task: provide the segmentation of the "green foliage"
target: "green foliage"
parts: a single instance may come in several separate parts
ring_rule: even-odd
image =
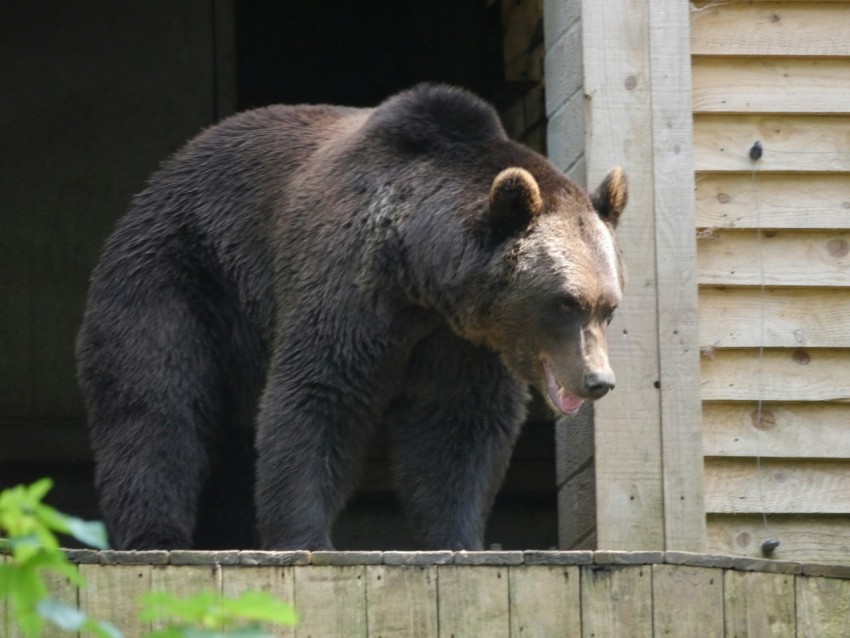
[[[181,600],[166,592],[154,591],[142,596],[143,611],[141,616],[143,620],[160,619],[171,619],[175,622],[172,628],[152,633],[149,638],[216,638],[226,636],[233,638],[260,638],[269,635],[260,628],[258,623],[263,622],[285,625],[298,624],[297,614],[291,606],[277,600],[265,592],[249,591],[236,598],[224,598],[207,590]]]

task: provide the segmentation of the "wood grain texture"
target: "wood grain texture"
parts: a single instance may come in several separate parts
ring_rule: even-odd
[[[796,628],[795,607],[795,577],[791,575],[747,572],[739,572],[728,570],[723,573],[725,605],[724,612],[725,635],[729,637],[750,638],[783,638],[795,635]]]
[[[377,565],[367,567],[367,598],[369,635],[376,638],[414,638],[418,637],[427,638],[438,635],[437,570],[436,566],[391,566]]]
[[[438,598],[440,635],[459,638],[469,636],[500,638],[510,636],[510,625],[509,616],[504,612],[508,607],[509,595],[508,568],[491,566],[470,570],[463,567],[447,565],[438,567]]]
[[[716,285],[787,286],[850,287],[850,231],[843,230],[827,231],[773,231],[759,235],[754,231],[740,231],[724,230],[699,241],[698,276],[700,284]]]
[[[850,581],[835,579],[798,576],[796,582],[797,636],[816,636],[820,638],[842,638],[847,636],[850,625]]]
[[[850,172],[850,155],[847,151],[850,138],[850,117],[819,115],[736,115],[696,114],[694,118],[694,166],[696,171],[726,171],[749,172],[755,168],[758,172],[775,171]],[[765,149],[755,166],[748,154],[754,141],[760,141]]]
[[[850,461],[810,461],[762,459],[759,468],[756,459],[707,458],[705,462],[705,481],[706,511],[710,513],[736,514],[766,513],[789,514],[850,514]]]
[[[366,577],[365,566],[298,566],[294,568],[295,578],[295,606],[300,618],[300,623],[296,628],[296,637],[301,638],[358,638],[367,636],[366,587]]]
[[[723,570],[717,569],[662,564],[652,566],[652,581],[654,632],[656,636],[699,636],[703,638],[724,637],[723,615]]]
[[[789,403],[785,402],[765,403],[760,407],[754,402],[734,403],[705,402],[703,406],[703,447],[706,456],[800,458],[823,459],[850,458],[850,403]]]
[[[151,623],[139,621],[139,596],[152,590],[151,566],[80,564],[78,568],[87,585],[79,589],[79,608],[86,614],[101,621],[110,622],[122,631],[124,638],[140,638],[151,631]]]
[[[661,449],[658,349],[657,294],[655,243],[654,182],[650,79],[649,14],[648,3],[632,0],[614,3],[583,0],[582,9],[586,159],[589,183],[593,189],[612,166],[623,165],[630,182],[630,201],[617,230],[630,278],[623,302],[609,330],[610,360],[618,379],[617,390],[596,405],[596,460],[598,547],[623,550],[664,549],[664,509]]]
[[[532,638],[548,638],[552,636],[581,636],[581,615],[577,612],[580,603],[579,568],[575,566],[569,567],[542,566],[513,566],[509,567],[510,623],[511,637]]]
[[[222,590],[221,577],[221,568],[215,565],[195,566],[155,565],[151,567],[150,590],[155,591],[167,591],[180,598],[190,596],[205,591],[210,591],[220,594]],[[152,621],[152,628],[156,630],[165,628],[172,619],[164,618]]]
[[[699,343],[701,348],[732,348],[765,346],[771,348],[850,348],[850,290],[821,288],[801,289],[775,288],[724,288],[702,287],[699,296]]]
[[[758,351],[753,349],[731,350],[719,349],[702,358],[701,393],[703,400],[728,401],[850,401],[850,385],[846,382],[850,375],[850,350],[844,349],[766,350],[760,358]]]
[[[708,551],[719,554],[748,556],[754,558],[763,558],[761,547],[764,539],[773,538],[780,540],[780,544],[772,556],[780,560],[794,560],[842,564],[850,564],[850,515],[824,516],[770,515],[766,529],[761,514],[711,514],[707,517],[708,539]]]
[[[655,0],[649,4],[654,186],[655,217],[656,271],[658,290],[673,294],[658,294],[657,301],[661,424],[664,509],[664,547],[668,550],[701,551],[705,543],[705,522],[701,474],[697,472],[701,459],[699,367],[696,268],[696,243],[694,235],[694,180],[691,149],[692,130],[689,31],[689,6],[677,0]]]
[[[817,56],[850,56],[850,42],[847,37],[847,7],[841,2],[709,2],[703,2],[693,11],[692,26],[692,52],[696,55]]]
[[[693,109],[695,113],[805,113],[842,114],[850,111],[850,63],[843,59],[775,59],[759,57],[752,59],[730,58],[698,58],[693,60]]]
[[[628,636],[632,638],[648,637],[653,635],[652,582],[652,571],[650,566],[632,568],[588,566],[581,568],[581,594],[582,636],[588,637],[615,636]]]
[[[295,599],[294,582],[294,567],[229,565],[221,567],[221,589],[223,597],[236,598],[248,591],[258,591],[270,594],[280,601],[293,604]],[[278,625],[265,624],[261,627],[270,635],[280,638],[295,638],[295,627],[289,627]]]
[[[845,174],[758,173],[755,183],[750,173],[701,173],[696,182],[697,228],[737,228],[790,229],[837,229],[850,227],[850,184]]]

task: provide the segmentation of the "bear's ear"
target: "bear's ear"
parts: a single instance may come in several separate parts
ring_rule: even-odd
[[[526,227],[532,218],[540,214],[543,204],[538,184],[534,177],[525,169],[518,167],[511,167],[500,172],[494,180],[490,191],[489,204],[489,217],[492,225],[497,234],[503,237],[507,237]]]
[[[602,219],[608,222],[615,227],[627,203],[628,195],[628,180],[622,168],[616,167],[610,170],[591,197],[592,204]]]

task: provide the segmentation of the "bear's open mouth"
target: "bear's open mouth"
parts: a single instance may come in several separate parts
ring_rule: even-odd
[[[563,387],[557,379],[552,366],[548,359],[544,358],[543,362],[549,399],[554,407],[563,414],[568,415],[574,415],[580,408],[584,402],[583,398],[573,394]]]

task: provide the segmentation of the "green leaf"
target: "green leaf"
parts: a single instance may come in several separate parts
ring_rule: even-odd
[[[78,518],[70,517],[66,517],[68,533],[77,540],[90,546],[99,549],[109,549],[105,524],[99,521],[86,521]]]
[[[256,591],[247,591],[238,598],[234,599],[223,599],[222,606],[229,617],[291,625],[297,624],[298,620],[297,614],[291,605],[278,600],[266,592]]]
[[[97,621],[91,618],[87,618],[82,627],[82,631],[87,631],[93,633],[100,638],[123,638],[123,633],[111,623],[103,621]]]
[[[45,477],[30,485],[26,491],[27,493],[27,499],[31,502],[40,502],[53,487],[53,483],[52,479]]]

